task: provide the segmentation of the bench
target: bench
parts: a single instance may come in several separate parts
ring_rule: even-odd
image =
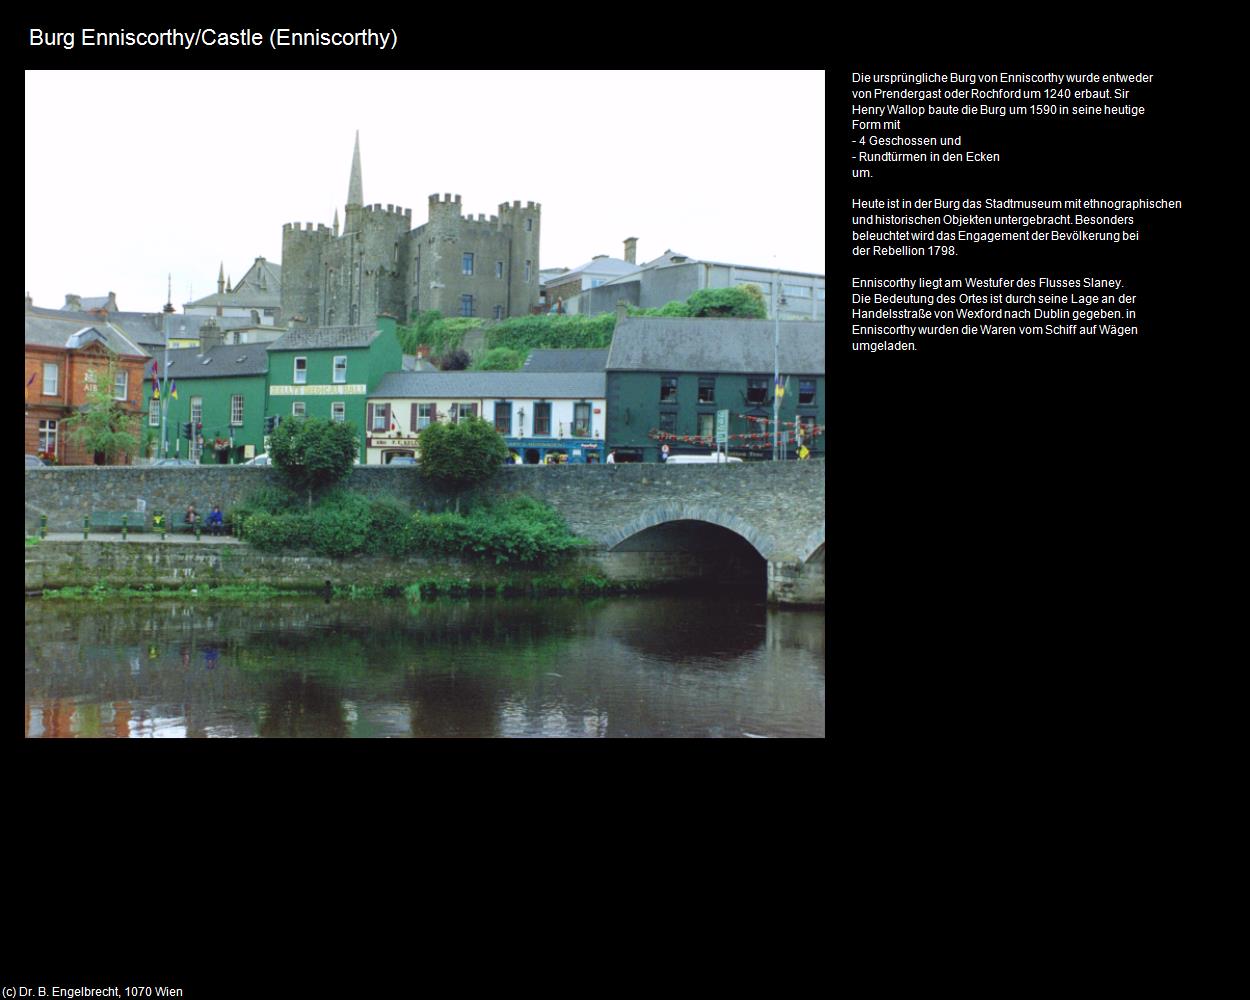
[[[197,526],[199,529],[202,537],[214,537],[206,522],[206,516],[202,516],[195,525],[187,525],[183,519],[184,514],[180,513],[176,516],[168,519],[165,530],[167,534],[194,534]],[[221,527],[219,537],[225,537],[233,534],[232,522],[227,518]],[[153,520],[152,531],[159,534],[161,529],[159,525],[154,518],[162,513],[156,510]]]
[[[89,516],[89,525],[91,530],[96,531],[112,530],[121,531],[123,527],[123,517],[125,517],[127,531],[141,533],[146,531],[146,512],[130,509],[129,511],[92,511]]]

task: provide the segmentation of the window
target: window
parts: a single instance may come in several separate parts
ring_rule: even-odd
[[[659,415],[659,430],[668,433],[676,433],[676,411],[661,411]]]
[[[747,383],[746,401],[750,404],[761,404],[765,402],[767,397],[769,380],[765,377],[757,377],[753,378],[749,377]]]
[[[804,379],[799,381],[799,390],[798,403],[801,405],[809,405],[815,403],[816,383],[814,379]]]
[[[676,403],[678,399],[677,392],[677,376],[660,376],[660,393],[659,398],[660,402]]]
[[[115,376],[114,393],[114,398],[118,400],[125,400],[128,395],[128,372],[123,370],[117,372]]]
[[[713,443],[715,438],[715,413],[699,413],[697,417],[698,430],[697,432],[699,437],[706,439],[706,443]]]
[[[525,229],[527,232],[531,232],[533,227],[533,221],[532,217],[527,217],[525,221]]]
[[[40,420],[38,430],[39,452],[56,454],[58,420]]]
[[[419,403],[414,405],[415,425],[412,429],[418,431],[430,425],[434,418],[435,408],[435,404],[431,403]]]
[[[789,284],[783,284],[782,289],[783,295],[795,298],[811,298],[812,290],[810,286]]]
[[[461,295],[460,314],[463,317],[470,317],[474,315],[474,304],[472,295]]]
[[[471,276],[474,272],[474,253],[462,253],[462,274],[466,276]]]
[[[385,432],[389,430],[389,404],[371,404],[370,409],[372,414],[371,423],[371,430],[374,432]]]
[[[337,422],[345,422],[345,402],[332,402],[331,407],[331,420]]]
[[[819,301],[823,301],[825,297],[825,291],[824,287],[818,287],[816,290],[816,299]]]
[[[698,403],[715,403],[715,377],[700,377],[698,381]]]
[[[532,260],[526,260],[524,270],[524,282],[528,284],[531,279]]]
[[[243,422],[244,406],[244,397],[240,394],[236,394],[231,396],[231,416],[230,420],[231,426],[242,426]]]
[[[294,384],[306,384],[307,374],[307,357],[296,357],[294,360],[294,373],[293,380]]]
[[[291,413],[293,417],[306,417],[306,403],[303,401],[297,401],[292,403],[292,409]]]
[[[596,288],[602,286],[605,282],[606,279],[596,278],[592,278],[590,286],[592,288]]]
[[[43,382],[42,395],[54,396],[58,394],[59,376],[59,365],[52,363],[45,363],[43,366]]]
[[[84,373],[84,387],[90,392],[96,388],[97,380],[95,369],[88,368]]]
[[[156,427],[160,425],[160,399],[152,398],[149,403],[149,426]]]
[[[194,461],[198,461],[202,448],[201,444],[202,424],[203,418],[202,414],[203,404],[202,397],[191,397],[190,404],[191,421],[193,425],[193,437],[189,447],[189,458]]]
[[[574,404],[573,413],[573,425],[572,432],[573,436],[589,437],[591,433],[591,405],[587,402],[579,402]]]
[[[504,276],[504,262],[501,260],[496,262],[495,271],[495,277],[501,280]]]
[[[347,367],[347,356],[335,356],[333,360],[333,381],[336,385],[346,383]]]
[[[497,432],[503,435],[511,435],[511,402],[496,402],[494,410],[495,418],[495,428]]]
[[[503,306],[499,305],[494,307],[494,318],[497,320],[502,320],[503,316]]]
[[[547,402],[534,403],[533,414],[533,436],[551,436],[551,403]]]

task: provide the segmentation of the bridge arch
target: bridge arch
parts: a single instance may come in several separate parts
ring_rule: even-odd
[[[606,533],[598,539],[606,549],[611,550],[633,536],[649,528],[675,521],[700,521],[716,525],[737,534],[750,544],[763,559],[770,560],[777,547],[775,541],[771,536],[756,529],[747,520],[714,507],[701,504],[670,504],[654,508],[628,522],[622,527]]]
[[[822,559],[824,555],[823,548],[825,544],[825,529],[823,525],[814,531],[804,540],[799,553],[799,562],[804,563],[811,561],[819,554]]]

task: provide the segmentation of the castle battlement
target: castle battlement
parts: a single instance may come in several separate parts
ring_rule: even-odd
[[[295,222],[283,224],[282,229],[284,238],[291,236],[331,237],[333,235],[330,228],[323,224],[316,224],[309,222],[303,223]]]
[[[386,205],[385,211],[380,203],[375,205],[364,206],[363,209],[366,215],[388,216],[400,219],[411,220],[412,212],[412,208],[405,208],[391,204]]]

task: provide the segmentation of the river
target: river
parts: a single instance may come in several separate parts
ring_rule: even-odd
[[[25,736],[42,737],[824,737],[824,613],[773,609],[758,601],[722,595],[706,598],[673,595],[543,599],[483,598],[418,602],[290,598],[248,604],[201,601],[74,602],[28,598],[25,603]]]

